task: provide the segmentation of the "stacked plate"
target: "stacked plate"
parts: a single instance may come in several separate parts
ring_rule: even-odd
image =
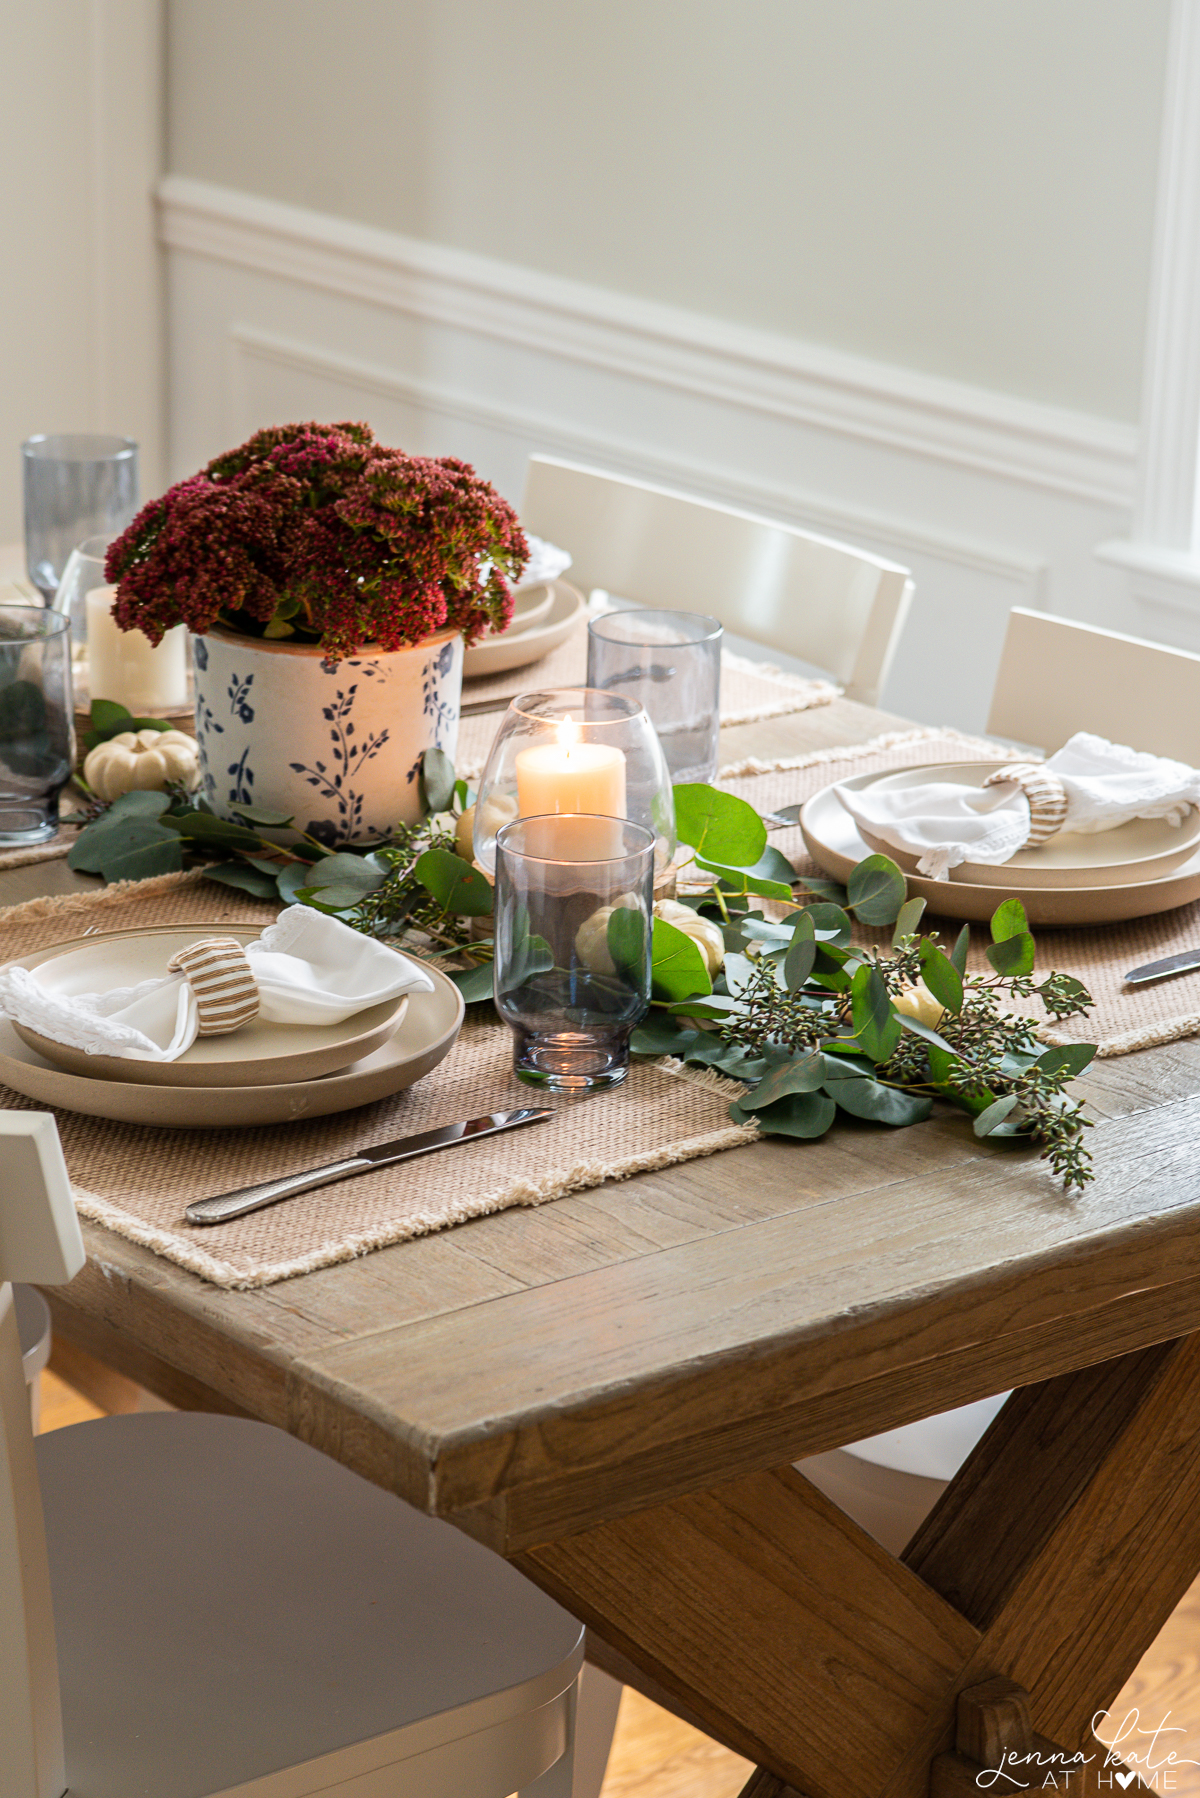
[[[459,1033],[465,1008],[457,987],[435,968],[429,968],[435,991],[390,999],[337,1024],[324,1026],[274,1025],[257,1021],[229,1035],[202,1039],[172,1063],[93,1055],[56,1043],[9,1019],[0,1017],[0,1082],[40,1103],[117,1121],[177,1128],[220,1128],[277,1123],[326,1115],[378,1100],[414,1083],[444,1059]],[[172,955],[204,934],[206,927],[171,926],[78,939],[4,964],[30,969],[54,962],[54,985],[60,992],[112,990],[163,974]],[[255,927],[222,927],[223,933],[246,943],[261,934]]]
[[[915,873],[916,858],[864,833],[839,801],[833,784],[814,795],[801,810],[800,824],[808,850],[821,869],[844,881],[857,862],[874,852],[887,854],[907,875],[910,896],[924,897],[931,913],[974,921],[987,921],[1006,898],[1021,897],[1031,925],[1056,926],[1106,923],[1159,913],[1200,898],[1200,811],[1193,809],[1181,826],[1173,827],[1164,820],[1138,819],[1099,834],[1060,832],[1036,849],[1021,850],[1003,865],[963,863],[940,882]],[[982,787],[988,775],[1007,765],[1005,761],[929,765],[886,774],[864,774],[838,784],[853,790],[899,788],[937,781]]]
[[[472,678],[501,673],[538,660],[567,640],[586,611],[586,602],[578,590],[562,579],[518,589],[516,594],[513,620],[505,632],[488,636],[466,651],[463,677]]]

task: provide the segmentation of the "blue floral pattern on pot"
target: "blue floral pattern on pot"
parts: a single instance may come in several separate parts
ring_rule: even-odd
[[[417,776],[425,749],[439,746],[453,758],[457,744],[463,653],[462,637],[443,633],[401,651],[356,655],[327,670],[319,650],[236,638],[215,630],[193,639],[196,691],[196,718],[205,796],[218,815],[236,818],[238,806],[285,813],[328,846],[377,842],[401,822],[412,822],[421,810]]]

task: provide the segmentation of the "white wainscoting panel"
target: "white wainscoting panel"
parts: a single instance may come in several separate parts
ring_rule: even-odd
[[[770,514],[869,548],[912,567],[918,593],[883,701],[918,719],[981,729],[1009,607],[1029,604],[1114,628],[1133,629],[1122,578],[1092,559],[1096,542],[1128,532],[1138,454],[1135,429],[975,390],[377,230],[173,176],[161,186],[161,233],[168,250],[171,467],[176,479],[263,425],[303,418],[368,420],[382,438],[421,453],[461,455],[518,501],[528,454],[543,450]]]

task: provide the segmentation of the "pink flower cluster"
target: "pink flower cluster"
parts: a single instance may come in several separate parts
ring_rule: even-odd
[[[391,651],[450,625],[473,641],[489,623],[503,630],[513,615],[510,582],[521,574],[529,549],[514,511],[469,465],[452,458],[419,458],[379,445],[365,424],[308,424],[267,429],[146,505],[109,550],[105,571],[118,588],[114,614],[122,629],[141,629],[154,643],[179,622],[200,634],[215,624],[247,636],[319,643],[332,661],[372,644]]]

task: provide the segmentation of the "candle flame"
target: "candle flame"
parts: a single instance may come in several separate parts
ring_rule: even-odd
[[[580,733],[579,728],[568,713],[558,727],[557,736],[558,745],[568,756],[570,751],[578,742]]]

